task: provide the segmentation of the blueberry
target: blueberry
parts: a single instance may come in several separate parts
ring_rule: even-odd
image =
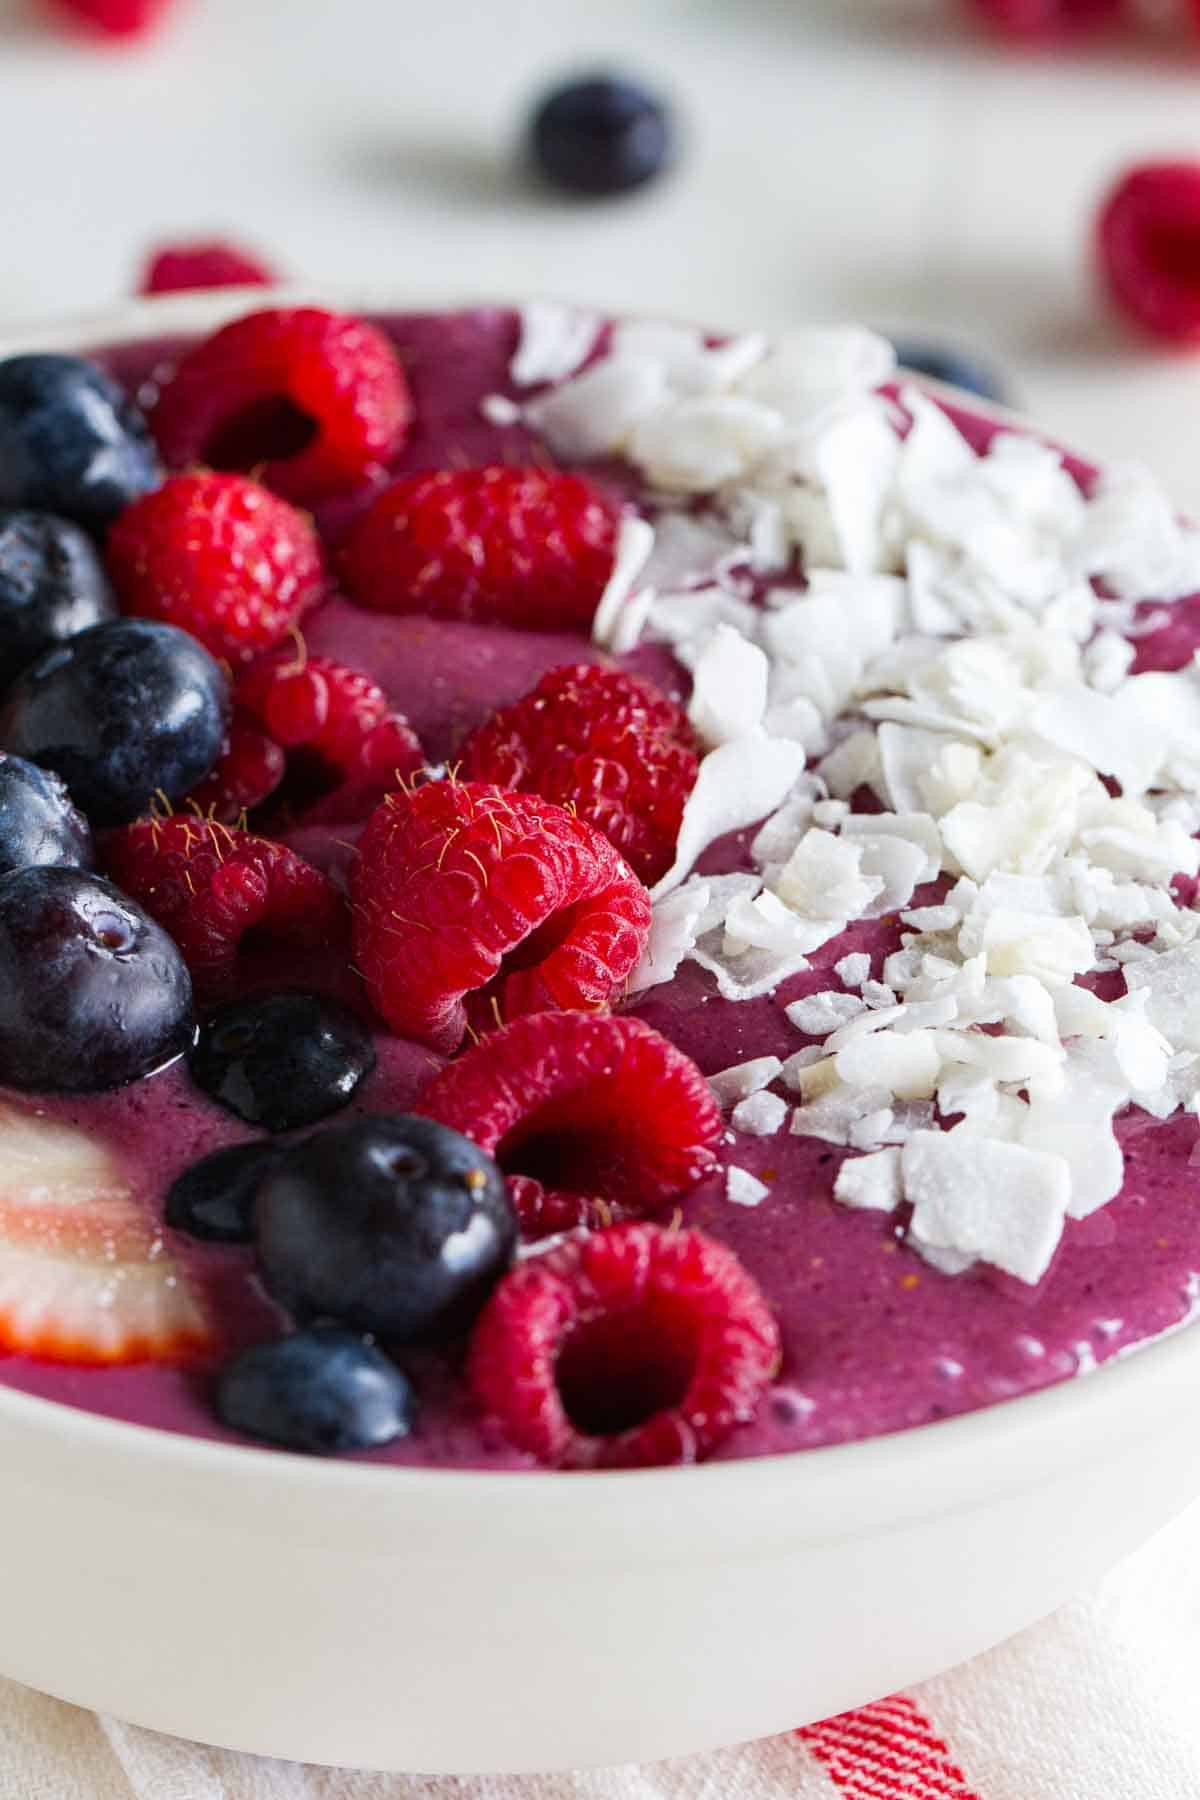
[[[126,823],[145,811],[157,794],[180,799],[213,767],[223,747],[229,703],[229,683],[214,659],[187,632],[155,621],[122,618],[95,626],[40,657],[15,683],[0,713],[0,746],[60,773],[77,803],[98,826]]]
[[[642,185],[663,171],[672,159],[674,145],[670,114],[660,98],[637,83],[611,75],[602,74],[569,82],[551,91],[538,106],[531,126],[532,152],[537,168],[548,181],[570,192],[597,196],[618,194]]]
[[[900,364],[907,370],[964,390],[988,401],[1001,404],[1009,398],[1008,385],[999,371],[977,356],[951,347],[928,343],[897,340],[894,345]]]
[[[257,1206],[257,1248],[262,1273],[273,1296],[302,1322],[324,1317],[399,1342],[437,1341],[468,1325],[513,1257],[518,1232],[502,1175],[492,1160],[462,1135],[425,1119],[392,1115],[338,1122],[285,1151],[260,1188]]]
[[[102,564],[91,539],[80,527],[53,515],[26,511],[0,512],[0,688],[6,687],[44,651],[117,614],[119,610]]]
[[[381,1351],[348,1331],[325,1325],[249,1349],[233,1360],[217,1379],[216,1410],[221,1420],[234,1430],[297,1451],[322,1454],[381,1447],[409,1432],[413,1409],[412,1391],[405,1376]]]
[[[311,993],[290,991],[249,996],[222,1007],[202,1024],[191,1058],[192,1079],[211,1097],[248,1122],[276,1133],[313,1123],[347,1104],[364,1076],[375,1066],[375,1053],[371,1033],[355,1013],[342,1004]]]
[[[157,486],[162,478],[158,457],[140,412],[111,378],[83,358],[52,354],[24,354],[0,362],[0,504],[58,513],[97,532],[105,528],[128,503]]]
[[[0,879],[0,1082],[22,1089],[87,1093],[115,1087],[155,1070],[185,1050],[193,1032],[190,978],[175,943],[141,908],[104,879],[72,868],[29,868]]]
[[[278,1146],[271,1142],[254,1141],[234,1145],[212,1152],[187,1168],[173,1183],[166,1196],[164,1212],[167,1225],[205,1241],[225,1243],[250,1243],[254,1235],[254,1211],[258,1189],[267,1171],[279,1155]]]
[[[94,866],[94,848],[89,823],[72,803],[66,787],[57,775],[17,756],[0,752],[0,877],[28,867],[57,865],[89,869]]]

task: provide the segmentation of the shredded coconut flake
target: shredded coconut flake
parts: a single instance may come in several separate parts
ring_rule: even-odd
[[[554,302],[533,300],[521,309],[519,342],[510,367],[510,376],[515,385],[524,387],[560,381],[573,374],[591,353],[600,331],[601,321],[595,314]]]
[[[984,1260],[1029,1284],[1036,1284],[1047,1270],[1062,1233],[1070,1192],[1070,1172],[1063,1156],[961,1132],[915,1132],[901,1149],[901,1172],[904,1197],[913,1207],[911,1233],[915,1246]]]
[[[726,1172],[726,1193],[729,1201],[740,1206],[751,1207],[759,1206],[769,1193],[769,1187],[746,1170],[730,1164]]]
[[[634,594],[654,546],[655,534],[652,524],[635,514],[627,513],[620,520],[613,570],[594,615],[592,633],[594,642],[612,647],[620,629],[620,622]],[[652,593],[643,603],[643,618],[653,598]]]
[[[847,1159],[840,1167],[834,1185],[835,1198],[848,1207],[860,1210],[894,1211],[900,1204],[903,1197],[899,1147],[888,1147],[871,1154]]]
[[[709,1086],[718,1102],[724,1108],[728,1108],[765,1088],[780,1075],[783,1066],[781,1058],[768,1056],[747,1061],[733,1066],[710,1077]]]
[[[717,838],[760,821],[780,805],[804,766],[804,750],[793,742],[750,736],[718,746],[702,761],[697,781],[685,807],[674,864],[654,890],[655,897],[669,891],[687,874],[703,851]]]
[[[870,978],[871,957],[866,952],[855,952],[845,956],[834,965],[834,971],[845,987],[849,989],[860,987]]]
[[[736,1130],[745,1134],[757,1136],[772,1136],[782,1128],[788,1112],[787,1102],[780,1096],[761,1090],[740,1102],[731,1113],[731,1122]]]

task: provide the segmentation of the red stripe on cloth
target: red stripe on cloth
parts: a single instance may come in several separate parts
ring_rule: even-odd
[[[847,1800],[980,1800],[927,1716],[909,1697],[899,1694],[866,1707],[800,1729],[796,1734]]]

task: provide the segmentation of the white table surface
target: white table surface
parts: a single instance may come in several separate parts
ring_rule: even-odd
[[[1200,150],[1200,38],[1147,40],[1073,59],[1005,55],[966,30],[952,0],[317,0],[182,0],[170,30],[145,49],[93,50],[32,27],[14,0],[0,0],[1,312],[9,319],[101,305],[126,293],[146,243],[213,228],[255,241],[304,278],[407,282],[454,297],[543,292],[733,324],[855,317],[960,334],[1002,357],[1016,373],[1020,400],[1050,428],[1100,457],[1131,455],[1155,465],[1184,504],[1200,509],[1200,358],[1164,356],[1132,343],[1106,319],[1091,290],[1086,251],[1092,205],[1112,174],[1133,157]],[[621,64],[671,88],[687,120],[688,143],[674,178],[623,202],[579,205],[534,193],[514,169],[512,149],[529,100],[551,77],[599,63]]]

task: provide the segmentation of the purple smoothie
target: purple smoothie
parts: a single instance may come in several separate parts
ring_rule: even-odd
[[[938,1273],[900,1242],[892,1218],[847,1210],[832,1200],[834,1177],[847,1152],[817,1139],[778,1135],[725,1142],[721,1155],[768,1183],[769,1198],[752,1211],[727,1202],[722,1172],[683,1199],[683,1219],[727,1243],[750,1269],[779,1315],[785,1347],[784,1365],[756,1420],[729,1436],[715,1454],[722,1459],[782,1452],[890,1432],[1014,1397],[1078,1373],[1185,1320],[1200,1286],[1200,1209],[1194,1178],[1198,1121],[1190,1113],[1161,1123],[1133,1109],[1116,1123],[1127,1170],[1122,1196],[1087,1221],[1070,1223],[1049,1273],[1034,1289],[987,1269],[952,1278]],[[310,648],[371,672],[412,722],[432,760],[448,758],[467,731],[558,663],[599,657],[583,638],[374,615],[335,597],[305,623]],[[380,321],[396,343],[413,387],[417,424],[396,473],[452,463],[525,459],[531,443],[523,428],[488,425],[478,411],[482,395],[514,393],[507,374],[518,326],[507,311],[406,317]],[[813,956],[813,967],[762,1000],[737,1005],[718,998],[711,978],[692,963],[630,1009],[680,1045],[709,1074],[756,1055],[790,1055],[802,1042],[783,1014],[789,1001],[838,984],[828,970],[852,949],[871,953],[873,976],[900,939],[896,921],[857,923]],[[157,1219],[170,1180],[199,1155],[255,1134],[194,1091],[179,1065],[120,1093],[45,1106],[115,1146],[141,1202]],[[208,1410],[211,1370],[141,1365],[111,1369],[70,1368],[11,1356],[0,1362],[0,1382],[25,1392],[138,1423],[234,1442]],[[533,1461],[488,1433],[446,1358],[406,1354],[421,1406],[414,1434],[367,1459],[409,1466],[527,1468]],[[255,1280],[248,1251],[172,1242],[218,1320],[228,1349],[277,1334],[283,1321]],[[440,1061],[428,1049],[377,1033],[378,1066],[359,1091],[354,1111],[406,1110]],[[1137,668],[1178,668],[1200,642],[1199,597],[1173,606],[1168,624],[1140,642]],[[344,993],[349,977],[335,953],[321,969],[277,955],[246,970],[248,982],[285,979]],[[340,878],[353,852],[345,828],[313,827],[291,833],[293,846]],[[134,389],[152,381],[175,347],[161,343],[107,354],[107,364]],[[681,696],[687,680],[666,652],[648,647],[623,660]],[[323,509],[319,524],[334,542],[366,496]],[[701,867],[744,867],[738,840],[712,848]],[[955,420],[980,447],[995,427],[958,412]]]

